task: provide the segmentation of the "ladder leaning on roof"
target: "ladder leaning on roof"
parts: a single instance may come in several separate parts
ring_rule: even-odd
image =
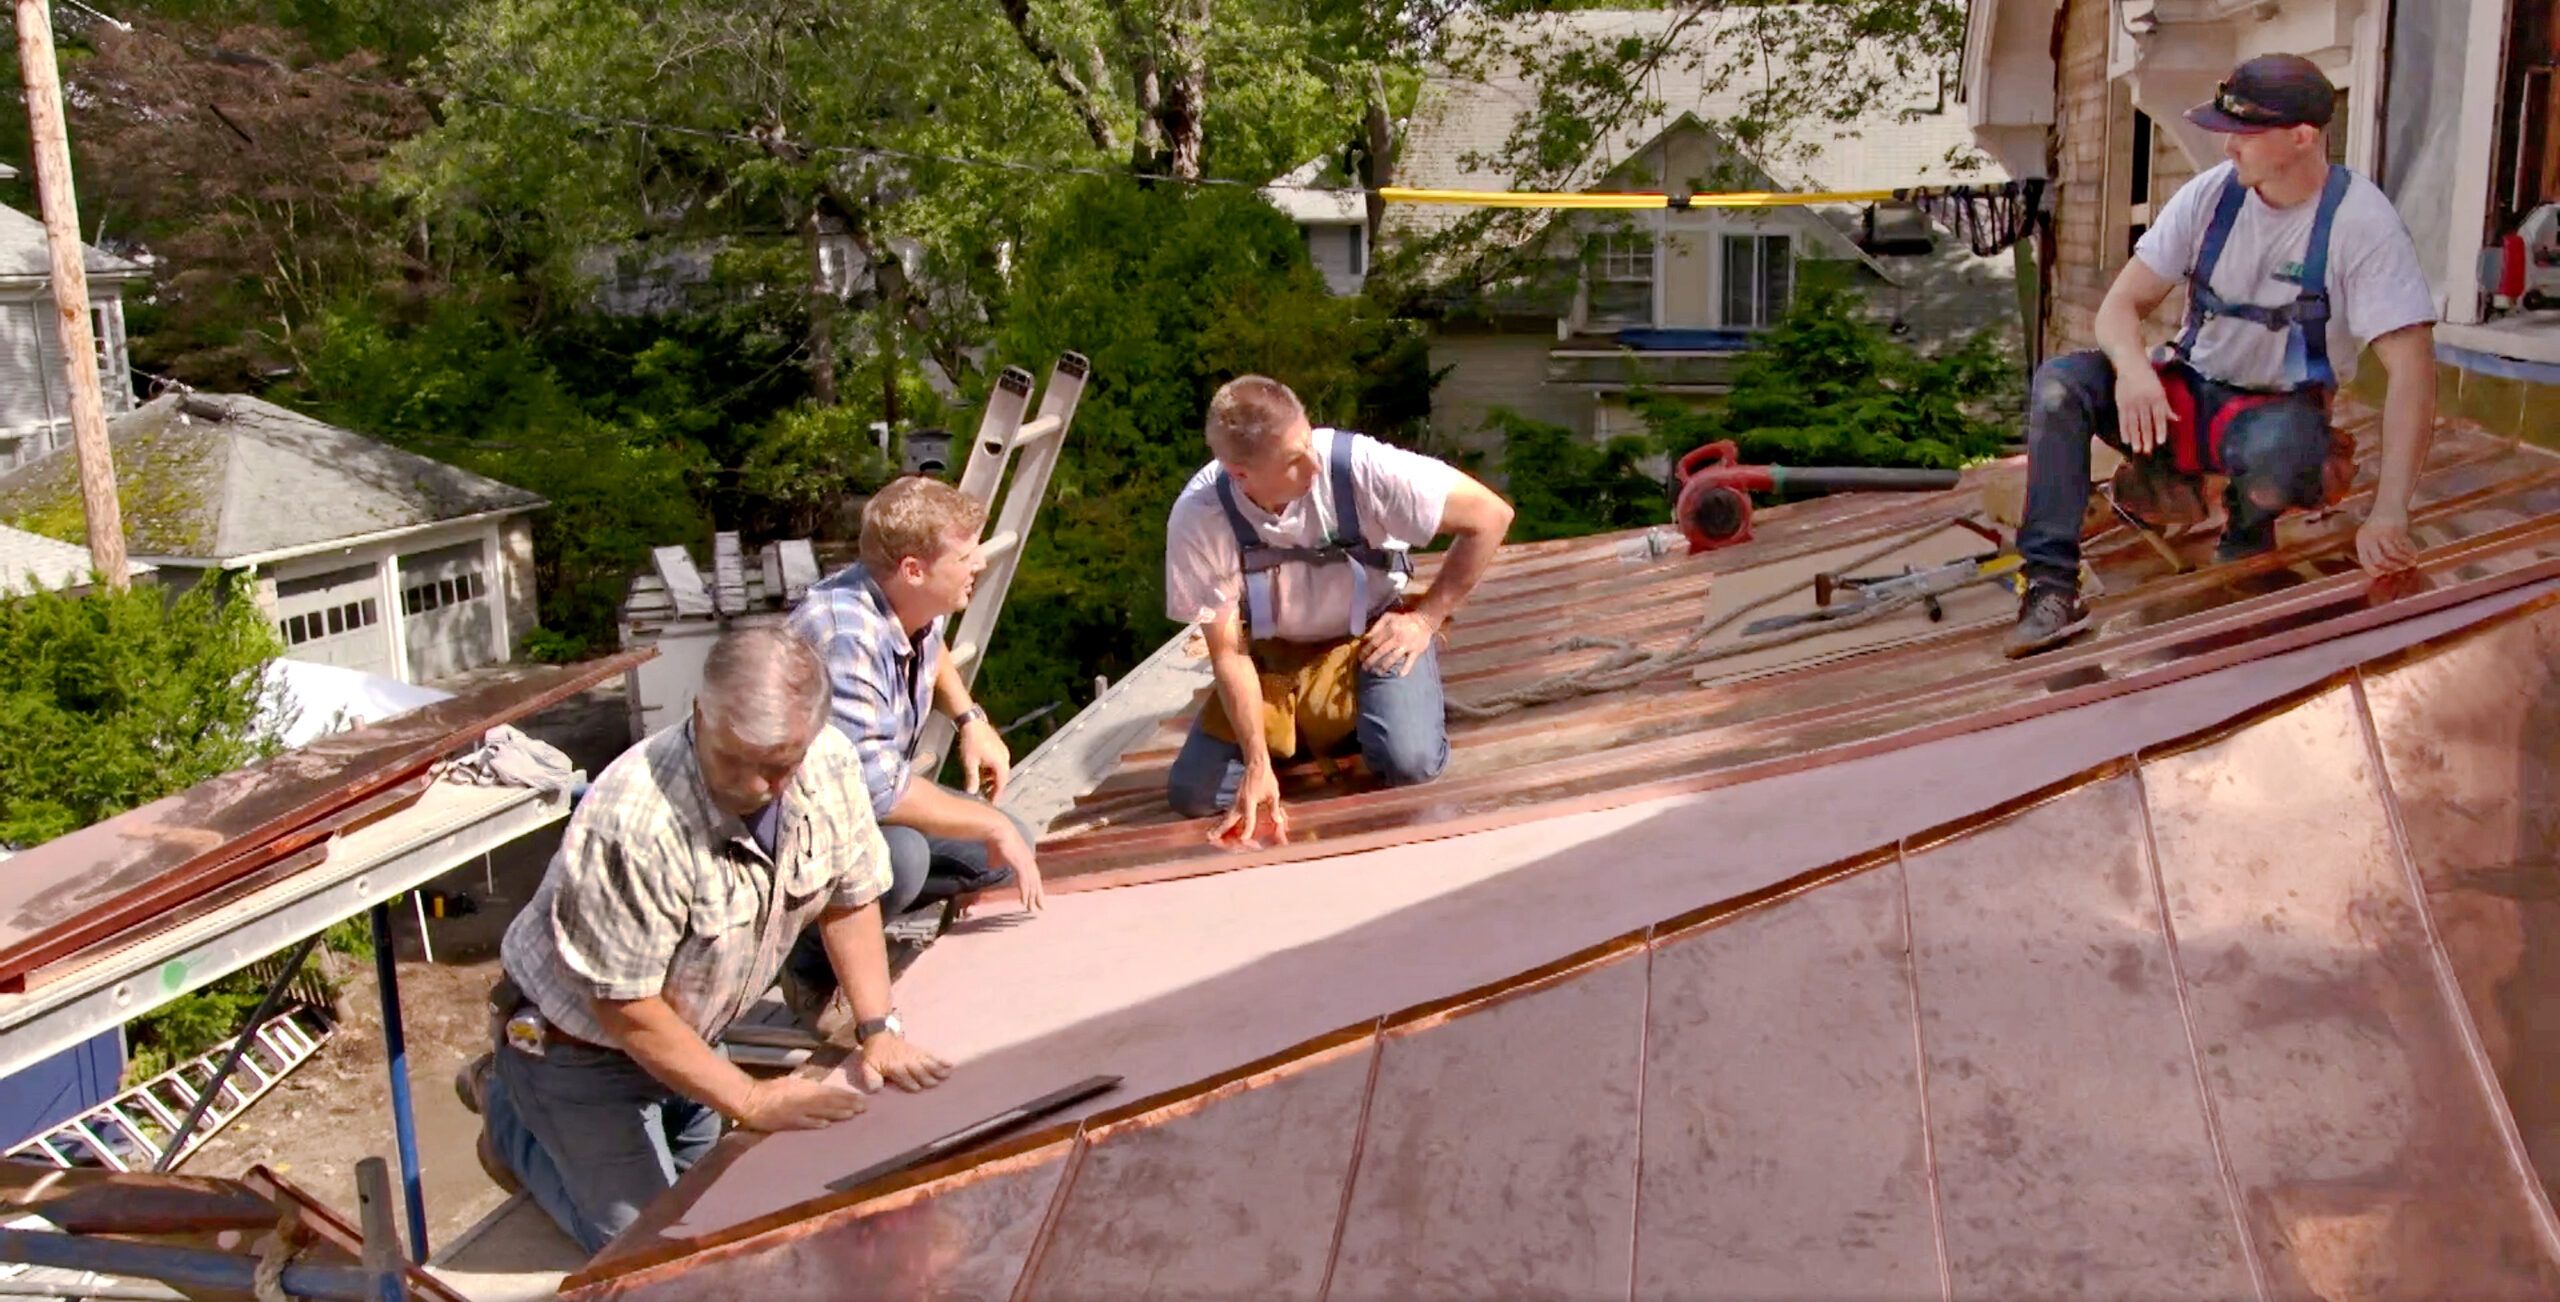
[[[219,1073],[216,1061],[231,1049],[233,1041],[227,1041],[8,1150],[5,1156],[64,1167],[97,1165],[113,1171],[169,1169],[162,1148]],[[197,1127],[186,1138],[179,1160],[196,1150],[316,1052],[334,1031],[326,1021],[300,1009],[273,1017],[260,1024],[232,1076],[221,1080]]]
[[[1018,367],[1006,367],[991,393],[958,486],[961,491],[988,508],[982,545],[989,562],[946,644],[964,683],[974,683],[1022,552],[1045,495],[1067,431],[1087,381],[1090,363],[1079,353],[1063,353],[1054,365],[1034,419],[1023,421],[1033,390],[1033,376]],[[916,773],[937,773],[955,735],[951,721],[937,713],[925,723],[915,760]]]

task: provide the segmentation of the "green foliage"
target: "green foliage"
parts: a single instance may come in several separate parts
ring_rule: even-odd
[[[1565,427],[1534,421],[1504,409],[1495,411],[1492,422],[1502,435],[1502,464],[1515,518],[1508,538],[1520,542],[1572,537],[1662,522],[1666,513],[1665,484],[1645,471],[1644,463],[1659,451],[1656,442],[1640,435],[1617,436],[1594,446]]]
[[[276,636],[238,581],[225,576],[204,581],[172,601],[149,583],[121,592],[99,590],[76,596],[41,592],[0,600],[0,842],[24,847],[60,836],[243,765],[274,749],[275,731],[259,723],[260,674],[280,649]]]
[[[808,405],[788,409],[776,416],[769,434],[749,453],[741,470],[740,489],[791,512],[796,526],[787,531],[796,535],[816,532],[820,510],[853,495],[874,492],[896,473],[888,458],[873,441],[868,413],[859,407]]]
[[[2000,454],[2009,440],[2003,426],[1980,416],[1987,400],[2015,386],[2017,364],[1989,330],[1938,357],[1927,357],[1892,339],[1860,311],[1859,299],[1844,278],[1808,263],[1791,309],[1738,363],[1729,395],[1703,410],[1657,394],[1637,394],[1631,403],[1651,428],[1661,450],[1674,455],[1718,438],[1736,441],[1745,461],[1798,465],[1957,468]]]
[[[156,585],[72,595],[40,592],[0,599],[0,842],[25,847],[86,827],[274,753],[283,719],[261,721],[262,673],[281,648],[259,608],[238,577],[218,574],[172,599]],[[135,1071],[147,1076],[232,1034],[260,995],[255,984],[235,977],[136,1021],[127,1034]]]
[[[125,1079],[128,1084],[143,1082],[236,1036],[262,999],[267,985],[256,967],[219,980],[132,1021],[126,1026],[127,1060]],[[361,917],[334,924],[322,934],[321,944],[297,973],[298,988],[315,988],[334,999],[341,989],[347,960],[369,961],[374,951],[369,922]]]

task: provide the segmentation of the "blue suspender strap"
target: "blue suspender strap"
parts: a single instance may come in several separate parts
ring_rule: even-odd
[[[1339,539],[1347,545],[1357,546],[1366,542],[1357,504],[1352,465],[1354,433],[1335,429],[1329,453],[1329,473]]]
[[[1361,524],[1352,465],[1354,433],[1338,429],[1334,431],[1329,453],[1329,478],[1338,542],[1356,553],[1351,561],[1352,591],[1347,624],[1350,636],[1357,638],[1366,634],[1369,610],[1369,567],[1358,560],[1356,550],[1366,543]]]
[[[2208,303],[2219,300],[2211,287],[2212,280],[2249,190],[2237,181],[2236,171],[2225,183],[2205,233],[2196,265],[2189,280],[2187,325],[2176,351],[2182,357],[2191,357],[2207,313]]]
[[[1221,473],[1216,484],[1218,497],[1235,538],[1243,581],[1247,635],[1252,637],[1254,630],[1274,628],[1272,571],[1253,565],[1254,554],[1267,546],[1236,504],[1231,478]]]
[[[2304,260],[2300,294],[2289,316],[2287,373],[2307,386],[2328,390],[2336,388],[2336,378],[2329,356],[2329,319],[2332,313],[2327,277],[2335,217],[2352,184],[2352,174],[2344,167],[2332,166],[2320,197]]]

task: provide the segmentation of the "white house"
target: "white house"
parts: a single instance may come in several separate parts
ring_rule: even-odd
[[[1325,159],[1316,159],[1274,181],[1259,192],[1297,226],[1312,261],[1334,294],[1348,296],[1360,293],[1366,281],[1370,251],[1370,234],[1365,200],[1353,184]]]
[[[48,240],[42,223],[27,214],[0,205],[0,470],[11,468],[68,443],[70,431],[65,372],[54,325]],[[148,278],[146,267],[84,246],[94,336],[98,343],[101,386],[107,410],[111,415],[133,407],[133,388],[122,307],[123,286]],[[16,176],[14,170],[0,164],[0,181]]]
[[[1637,429],[1622,395],[1640,383],[1664,393],[1724,393],[1735,358],[1788,306],[1806,260],[1846,267],[1877,318],[1923,349],[1948,345],[1983,329],[2013,329],[2018,316],[2012,255],[1979,256],[1906,205],[1887,204],[1566,214],[1538,230],[1536,258],[1563,287],[1489,293],[1450,315],[1435,333],[1432,364],[1448,371],[1434,397],[1434,427],[1461,441],[1477,441],[1488,413],[1498,407],[1598,436]],[[1682,24],[1681,43],[1699,54],[1664,60],[1650,87],[1662,111],[1604,136],[1558,188],[1695,193],[1734,189],[1838,191],[2007,182],[2010,171],[1975,149],[1962,110],[1933,78],[1894,87],[1857,120],[1799,124],[1786,148],[1766,158],[1725,138],[1715,125],[1744,115],[1751,77],[1715,85],[1720,65],[1747,56],[1746,36],[1717,13],[1700,18],[1679,9],[1574,12],[1530,18],[1518,34],[1558,49],[1653,40]],[[1506,190],[1518,181],[1491,161],[1522,115],[1538,107],[1538,86],[1513,60],[1494,60],[1461,74],[1437,73],[1423,87],[1395,164],[1397,184],[1430,189]],[[1415,241],[1449,229],[1465,209],[1402,205],[1389,211],[1388,241]]]
[[[2407,223],[2439,300],[2440,393],[2446,409],[2505,433],[2553,441],[2560,432],[2560,313],[2528,311],[2494,296],[2483,257],[2560,192],[2560,0],[1970,0],[1962,83],[1965,114],[1982,146],[2025,175],[2051,174],[2057,185],[2057,225],[2045,334],[2050,349],[2088,346],[2096,306],[2157,202],[2220,157],[2217,141],[2185,124],[2183,110],[2209,99],[2231,66],[2258,53],[2291,52],[2316,60],[2345,94],[2331,137],[2331,156],[2378,180]],[[2365,367],[2359,382],[2380,380],[2380,367]]]
[[[158,567],[163,586],[181,588],[216,570],[249,570],[291,656],[418,683],[503,660],[536,619],[530,512],[547,504],[534,494],[334,427],[253,397],[168,394],[109,422],[129,549],[135,558]],[[62,539],[80,536],[80,498],[74,457],[56,454],[0,476],[0,518]]]

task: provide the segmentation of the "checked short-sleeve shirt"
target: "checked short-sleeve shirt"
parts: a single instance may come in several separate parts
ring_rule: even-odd
[[[799,932],[829,908],[857,908],[879,897],[891,883],[888,859],[851,743],[832,728],[822,729],[782,798],[774,853],[768,857],[743,820],[719,808],[702,780],[689,721],[654,734],[606,767],[575,812],[540,888],[505,933],[501,955],[507,972],[554,1026],[580,1039],[620,1048],[592,1012],[591,1001],[662,997],[704,1039],[713,1040],[771,985]]]

